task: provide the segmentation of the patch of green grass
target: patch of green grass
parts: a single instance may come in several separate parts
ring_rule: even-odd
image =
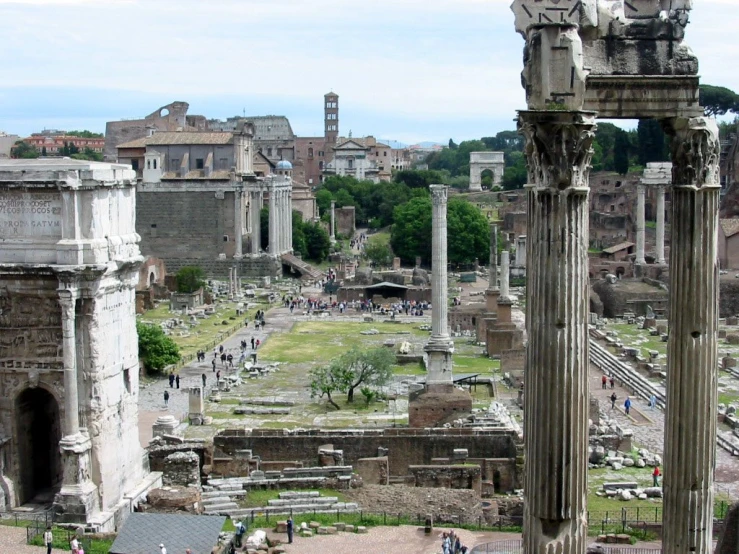
[[[416,364],[410,364],[394,365],[392,369],[394,375],[407,375],[411,376],[420,375],[426,375],[427,372],[422,363],[418,363]]]
[[[209,411],[208,410],[207,415],[213,418],[214,420],[219,419],[238,419],[245,418],[247,415],[239,414],[235,414],[231,412]]]
[[[491,360],[490,358],[482,356],[472,356],[457,355],[453,356],[454,372],[468,373],[480,373],[486,375],[490,375],[493,371],[501,366],[499,360]]]
[[[720,392],[718,396],[718,403],[727,405],[731,404],[735,404],[739,403],[739,394],[733,393],[722,393]]]
[[[639,487],[648,487],[652,486],[651,468],[641,468],[631,467],[616,471],[609,468],[592,469],[588,471],[588,511],[594,513],[619,511],[625,507],[630,509],[635,508],[643,509],[661,507],[662,503],[661,499],[650,499],[644,500],[634,499],[626,502],[612,498],[598,496],[594,493],[602,490],[602,485],[607,482],[618,482],[633,481],[637,483]]]
[[[80,540],[81,545],[86,553],[95,554],[101,554],[108,553],[113,543],[113,539],[101,539],[83,536]],[[66,529],[58,527],[52,527],[53,540],[52,545],[53,550],[71,551],[71,547],[70,542],[73,537],[73,533]],[[29,544],[40,547],[44,546],[43,532],[34,537]]]
[[[371,323],[340,323],[328,321],[329,322],[301,322],[296,324],[291,332],[273,335],[260,350],[260,358],[266,361],[289,363],[315,362],[320,363],[329,361],[341,355],[353,347],[369,348],[381,346],[383,342],[389,338],[395,338],[399,343],[405,334],[420,336],[427,336],[428,332],[419,330],[410,325],[375,322]],[[359,333],[375,328],[381,334],[375,335],[363,335]]]
[[[270,500],[278,499],[280,493],[285,491],[271,489],[267,490],[250,490],[244,500],[239,503],[243,508],[250,508],[263,507],[267,506]],[[318,491],[322,497],[337,497],[339,502],[346,502],[346,497],[344,493],[331,489],[319,488],[321,489],[309,489],[312,491]]]

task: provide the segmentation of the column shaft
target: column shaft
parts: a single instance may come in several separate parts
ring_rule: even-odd
[[[497,251],[497,244],[498,230],[497,225],[493,224],[490,227],[491,232],[490,237],[490,267],[489,290],[496,290],[498,286]]]
[[[278,224],[278,207],[277,190],[273,182],[269,189],[270,198],[269,199],[269,252],[271,256],[277,256],[279,251],[278,236],[278,232],[277,228]]]
[[[656,251],[657,263],[663,265],[666,263],[665,254],[665,188],[661,186],[657,188],[656,227]]]
[[[76,367],[76,316],[75,311],[76,299],[70,291],[61,291],[59,299],[62,311],[63,362],[64,372],[64,406],[65,412],[64,427],[64,436],[71,436],[76,435],[80,432],[79,415],[78,387]]]
[[[636,264],[646,265],[645,254],[645,185],[641,184],[637,184],[637,211],[636,234]]]
[[[501,254],[501,266],[500,289],[500,298],[507,300],[510,296],[510,254],[508,250],[504,250]]]
[[[433,209],[432,220],[432,332],[431,338],[449,339],[448,325],[448,298],[447,263],[447,187],[442,185],[431,185]]]
[[[719,153],[718,130],[714,120],[701,117],[688,120],[670,120],[667,131],[672,137],[673,172],[671,249],[670,264],[668,364],[664,462],[663,553],[670,554],[690,552],[708,554],[712,552],[713,498],[713,477],[716,453],[717,372],[718,290],[717,234],[720,193],[718,170]]]
[[[335,242],[335,203],[333,200],[331,203],[330,226],[330,238],[332,242]]]
[[[594,114],[583,112],[520,112],[519,128],[526,138],[526,150],[529,172],[528,198],[527,259],[531,269],[528,273],[526,322],[529,340],[525,373],[525,482],[524,552],[528,554],[584,554],[588,543],[586,510],[588,451],[588,338],[587,321],[588,307],[588,175],[595,125]]]
[[[235,257],[242,257],[243,253],[242,249],[243,247],[243,193],[241,189],[237,188],[235,191],[235,234]]]
[[[288,222],[287,245],[287,249],[292,252],[293,250],[293,243],[292,239],[293,233],[293,216],[292,199],[292,195],[291,191],[287,194],[288,210]]]

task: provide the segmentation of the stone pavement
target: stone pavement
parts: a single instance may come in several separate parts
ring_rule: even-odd
[[[445,529],[436,528],[428,538],[422,530],[414,526],[401,526],[399,527],[375,527],[368,529],[367,534],[341,533],[334,535],[318,535],[308,538],[295,537],[294,543],[283,545],[287,554],[315,554],[361,552],[365,554],[386,554],[400,552],[407,554],[438,554],[442,552],[440,535]],[[464,544],[470,548],[478,544],[500,540],[520,539],[520,534],[486,532],[477,532],[455,529]],[[269,534],[286,542],[286,535],[278,535],[270,532]],[[300,520],[296,520],[296,526],[300,524]]]
[[[634,442],[640,447],[646,448],[652,452],[662,455],[664,447],[664,412],[656,408],[650,409],[646,400],[630,394],[629,390],[620,386],[617,379],[614,391],[609,388],[604,391],[601,387],[601,381],[602,371],[591,365],[590,374],[590,391],[599,401],[602,410],[604,410],[622,426],[630,428],[634,431]],[[739,459],[733,457],[723,449],[717,447],[716,472],[715,471],[716,492],[727,494],[733,499],[739,499]],[[623,404],[629,394],[633,403],[630,416],[625,415]],[[615,391],[618,398],[615,410],[611,410],[610,395]]]
[[[13,527],[4,525],[0,525],[0,551],[4,554],[41,554],[46,552],[46,548],[35,546],[26,545],[26,531],[25,527]]]
[[[180,389],[170,388],[167,376],[161,378],[141,387],[139,393],[139,428],[141,445],[147,446],[152,437],[152,425],[159,416],[169,414],[180,420],[186,419],[188,407],[188,387],[201,386],[203,373],[206,375],[206,391],[210,391],[216,384],[216,374],[212,369],[213,350],[206,352],[205,363],[194,360],[179,370],[180,380]],[[289,311],[280,304],[275,304],[265,312],[266,326],[256,331],[253,320],[222,343],[225,352],[234,354],[234,369],[222,366],[218,355],[216,368],[224,376],[234,372],[236,363],[240,355],[240,342],[245,339],[249,343],[246,351],[247,355],[251,352],[250,342],[252,337],[264,344],[272,333],[285,331],[291,328],[296,319],[290,316]],[[315,296],[319,294],[318,288],[303,286],[303,294]],[[170,392],[169,406],[165,408],[163,394],[166,389]]]

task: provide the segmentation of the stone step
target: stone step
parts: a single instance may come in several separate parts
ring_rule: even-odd
[[[269,500],[268,503],[271,506],[280,506],[317,505],[315,506],[331,505],[337,503],[339,499],[336,497],[308,497],[308,498],[280,499]]]
[[[220,504],[216,504],[205,506],[205,513],[228,513],[233,510],[239,509],[239,505],[234,502],[224,502]]]
[[[219,504],[227,502],[232,502],[232,499],[228,496],[220,495],[222,496],[211,497],[205,498],[201,498],[202,505],[208,505]]]
[[[230,517],[236,519],[253,515],[258,515],[268,513],[271,515],[300,514],[334,514],[338,511],[340,513],[354,513],[359,511],[358,505],[354,503],[347,503],[346,507],[331,509],[313,509],[305,507],[296,507],[292,509],[283,507],[253,508],[245,508],[230,510],[225,514]],[[218,515],[215,513],[206,511],[205,515]]]
[[[282,499],[304,498],[313,497],[311,498],[320,497],[320,493],[317,491],[286,491],[279,493],[279,498]]]
[[[232,498],[235,497],[242,497],[247,495],[247,491],[243,489],[233,491],[223,491],[219,490],[204,492],[201,493],[201,499],[204,501],[209,498],[214,498],[227,496]]]

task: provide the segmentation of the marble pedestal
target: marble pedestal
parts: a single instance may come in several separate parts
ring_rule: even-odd
[[[98,487],[91,481],[91,459],[92,441],[85,431],[63,438],[59,443],[62,456],[63,472],[63,486],[54,501],[54,510],[57,514],[56,521],[64,523],[79,523],[83,525],[94,518],[92,517],[100,511],[98,492]]]

